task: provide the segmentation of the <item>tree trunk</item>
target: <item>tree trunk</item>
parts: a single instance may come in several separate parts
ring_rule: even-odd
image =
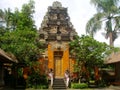
[[[111,31],[109,34],[110,41],[109,39],[109,42],[110,46],[114,46],[113,42],[114,43],[113,41],[113,36]]]
[[[94,67],[95,77],[95,79],[97,82],[100,78],[99,74],[99,70],[97,66]]]

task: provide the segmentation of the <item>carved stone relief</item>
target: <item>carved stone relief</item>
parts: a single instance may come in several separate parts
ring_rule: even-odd
[[[62,42],[61,43],[55,42],[51,42],[48,44],[51,44],[51,50],[53,50],[53,51],[58,49],[59,50],[60,49],[64,51],[65,50],[68,48],[68,43]]]
[[[68,34],[68,31],[64,28],[66,27],[61,27],[60,30],[62,34]]]
[[[43,39],[44,36],[44,40],[46,40],[48,42],[54,41],[54,40],[59,42],[60,41],[67,42],[74,39],[73,38],[76,34],[77,36],[77,34],[74,29],[72,23],[70,22],[70,18],[67,13],[67,8],[62,7],[61,3],[57,1],[55,1],[51,7],[48,7],[48,11],[44,17],[44,20],[42,22],[41,27],[39,31],[41,35],[41,39]],[[43,33],[43,38],[42,36]]]
[[[56,1],[55,1],[52,6],[55,8],[56,7],[62,7],[62,4],[60,2]]]
[[[51,26],[50,33],[57,33],[57,28],[58,27],[54,26],[52,28]]]

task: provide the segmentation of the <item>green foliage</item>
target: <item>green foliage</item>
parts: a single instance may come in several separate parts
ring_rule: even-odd
[[[76,36],[76,38],[71,42],[70,43],[70,52],[71,56],[75,57],[76,63],[74,66],[74,70],[75,72],[79,72],[80,76],[81,75],[84,73],[87,74],[85,73],[87,72],[82,72],[82,68],[85,66],[86,69],[91,73],[92,70],[93,72],[93,69],[95,66],[101,68],[99,67],[103,67],[104,66],[104,62],[105,58],[113,52],[116,51],[120,50],[119,48],[115,48],[110,46],[105,43],[102,43],[97,41],[93,38],[92,37],[83,35],[84,36],[78,37],[80,36]]]
[[[71,88],[76,89],[83,89],[88,88],[88,84],[86,83],[72,83]]]
[[[100,80],[98,83],[98,87],[106,87],[107,86],[104,80]]]
[[[37,70],[37,68],[35,69],[36,65],[38,67],[41,65],[37,62],[36,61],[38,60],[39,56],[43,51],[45,49],[41,48],[42,45],[43,44],[38,41],[38,33],[36,27],[34,23],[33,17],[34,9],[34,1],[32,0],[30,0],[28,4],[25,4],[23,5],[21,10],[19,10],[16,8],[14,12],[13,11],[12,13],[10,9],[4,11],[0,9],[0,18],[5,22],[6,26],[3,27],[2,25],[0,28],[0,48],[1,48],[6,51],[6,52],[11,53],[15,55],[19,63],[23,63],[22,64],[29,67],[32,72],[31,73],[29,76],[26,84],[31,87],[32,86],[40,86],[42,88],[48,87],[43,85],[47,85],[47,81],[45,76],[40,76],[41,71],[40,73],[39,67]],[[22,68],[18,68],[17,73],[18,71],[18,76],[19,78],[22,77],[23,71],[22,73]]]
[[[42,44],[38,41],[37,42],[38,34],[36,28],[34,24],[33,16],[34,10],[34,2],[31,0],[30,1],[28,4],[24,4],[21,11],[20,11],[17,9],[13,12],[12,13],[10,9],[7,9],[9,10],[2,13],[7,17],[10,17],[6,20],[7,19],[3,18],[5,21],[5,22],[9,21],[8,25],[4,29],[3,28],[1,32],[2,32],[4,33],[0,34],[1,38],[0,39],[0,48],[1,48],[8,52],[12,53],[16,56],[19,61],[19,63],[24,63],[28,66],[29,66],[31,61],[33,61],[37,60],[38,56],[42,53],[43,49],[40,48]],[[2,31],[6,31],[7,32],[4,32]],[[9,28],[10,27],[12,28]]]
[[[74,53],[76,57],[77,61],[78,59],[78,64],[79,62],[83,62],[87,64],[85,65],[92,67],[96,65],[97,66],[102,65],[104,57],[105,54],[104,54],[106,51],[107,44],[99,42],[92,38],[93,37],[85,36],[84,35],[80,37],[78,36],[76,36],[76,39],[70,43],[71,53]]]
[[[0,26],[0,36],[1,37],[4,35],[6,31],[4,26]],[[0,37],[0,42],[1,40],[1,39]]]
[[[22,68],[18,68],[17,73],[18,71],[18,77],[22,77],[23,73],[23,69]]]
[[[35,31],[27,30],[24,31],[18,30],[14,31],[5,33],[5,35],[1,37],[1,44],[2,42],[1,47],[2,48],[6,51],[11,52],[16,56],[19,61],[19,62],[23,62],[24,61],[25,63],[30,60],[32,61],[33,60],[37,60],[37,55],[39,55],[42,51],[42,50],[38,48],[41,47],[37,45],[40,45],[39,42],[37,42],[35,41],[37,37],[37,33]]]
[[[44,89],[48,87],[48,84],[46,75],[40,75],[40,67],[39,69],[40,63],[36,62],[32,62],[32,66],[30,68],[31,71],[29,77],[28,75],[27,84],[28,89],[29,88],[33,88]]]
[[[47,89],[48,88],[48,84],[47,81],[46,76],[40,76],[40,75],[36,73],[36,75],[34,74],[35,75],[30,75],[28,79],[28,83],[27,88],[41,89]],[[33,74],[33,73],[32,72],[32,74]]]
[[[31,0],[30,1],[28,4],[24,4],[22,7],[22,9],[20,13],[18,15],[19,19],[17,21],[17,28],[20,30],[24,30],[28,29],[31,30],[35,30],[36,26],[35,28],[33,17],[34,9],[34,2]]]
[[[33,0],[30,0],[28,4],[23,4],[21,11],[17,10],[19,9],[17,7],[13,13],[10,8],[4,10],[4,12],[1,8],[0,11],[0,19],[5,23],[1,23],[6,25],[6,28],[5,29],[9,31],[14,30],[26,30],[27,29],[32,30],[36,30],[36,26],[33,24],[35,23],[33,19],[33,13],[35,12],[34,9],[34,4],[35,4]]]

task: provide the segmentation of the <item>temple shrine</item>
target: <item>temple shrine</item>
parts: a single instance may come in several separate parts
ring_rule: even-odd
[[[54,70],[54,72],[55,78],[64,77],[64,74],[65,70],[69,70],[71,74],[72,73],[74,68],[73,67],[75,60],[73,57],[72,59],[69,48],[69,43],[73,40],[74,40],[75,35],[77,35],[77,33],[73,27],[72,23],[70,22],[70,18],[67,12],[68,9],[64,7],[62,7],[62,4],[60,2],[56,1],[54,2],[53,2],[52,6],[49,6],[46,15],[45,15],[41,24],[41,26],[39,30],[39,41],[45,44],[45,51],[42,58],[38,59],[41,60],[43,60],[43,68],[45,72],[50,68]]]

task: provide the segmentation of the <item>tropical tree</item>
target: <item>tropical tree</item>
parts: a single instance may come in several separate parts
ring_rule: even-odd
[[[21,30],[24,30],[28,28],[32,30],[36,29],[36,26],[33,24],[35,23],[33,19],[33,15],[35,11],[34,8],[35,8],[34,5],[35,4],[34,1],[30,0],[31,1],[27,4],[25,4],[22,6],[21,13],[19,15],[19,20],[17,22],[17,28]],[[17,11],[16,12],[17,14]]]
[[[5,21],[4,18],[4,12],[1,8],[0,11],[0,27],[2,27]]]
[[[10,24],[11,27],[10,30],[16,30],[17,27],[19,23],[18,22],[20,18],[20,11],[16,8],[14,12],[15,13],[11,13]]]
[[[1,48],[8,52],[12,53],[16,56],[20,63],[23,63],[23,61],[26,65],[31,63],[33,63],[29,61],[32,61],[37,60],[38,55],[43,51],[40,47],[41,45],[41,43],[36,41],[38,36],[37,30],[35,26],[33,18],[34,8],[34,2],[31,0],[30,1],[28,4],[24,4],[21,11],[20,12],[17,8],[14,12],[11,12],[9,20],[4,18],[5,22],[10,22],[10,24],[6,25],[5,30],[7,29],[7,33],[6,31],[3,35],[1,33],[0,44],[0,48]],[[10,28],[7,27],[12,27],[12,29]],[[5,10],[4,13],[6,12]]]
[[[106,38],[110,38],[110,41],[109,42],[112,47],[115,40],[118,36],[117,34],[120,29],[120,10],[118,6],[118,4],[119,0],[91,0],[91,3],[94,4],[97,10],[97,13],[87,22],[86,27],[86,33],[87,33],[92,36],[95,36],[93,35],[104,27],[105,35]]]
[[[41,42],[39,42],[38,37],[39,37],[38,34],[33,17],[34,11],[34,1],[32,0],[30,0],[28,4],[23,4],[21,11],[20,9],[19,11],[16,7],[15,11],[11,12],[10,9],[3,11],[3,15],[4,14],[2,17],[2,11],[0,15],[0,17],[5,21],[6,25],[4,28],[0,29],[0,48],[1,48],[8,53],[11,54],[11,53],[15,55],[19,63],[18,62],[16,69],[17,67],[18,77],[21,81],[21,76],[23,79],[23,68],[29,68],[28,72],[30,73],[28,77],[26,81],[26,86],[31,86],[39,84],[46,84],[47,79],[41,75],[41,70],[40,66],[41,64],[38,60],[41,54],[44,50],[43,46]],[[43,82],[44,80],[46,82]],[[9,14],[8,12],[9,10]],[[22,64],[22,68],[21,66]],[[42,82],[40,82],[41,80]],[[14,64],[13,65],[14,67]],[[30,69],[30,72],[29,71]]]
[[[27,86],[30,86],[28,85],[30,81],[31,80],[38,80],[38,78],[41,82],[41,75],[40,77],[41,71],[40,67],[41,63],[38,62],[39,57],[44,50],[45,49],[41,48],[42,44],[38,39],[38,33],[36,28],[35,23],[33,19],[34,7],[34,2],[31,0],[30,0],[28,4],[25,4],[23,5],[21,10],[18,10],[16,7],[15,11],[10,13],[10,16],[10,17],[6,19],[4,18],[2,19],[6,21],[4,22],[9,22],[4,28],[1,32],[3,31],[7,31],[1,34],[0,32],[0,48],[1,48],[7,52],[7,53],[11,54],[11,53],[15,55],[19,63],[17,64],[17,68],[18,67],[16,71],[18,72],[18,78],[19,78],[23,77],[23,73],[21,65],[27,67],[31,70],[31,74],[29,75],[27,80],[26,81]],[[40,83],[36,83],[38,84],[44,83],[42,82]],[[3,11],[4,13],[7,11]],[[37,69],[34,67],[38,67]],[[7,14],[8,15],[9,17],[9,14]],[[31,79],[29,79],[30,77]],[[46,79],[45,77],[44,79]],[[37,82],[33,82],[35,83]],[[31,85],[33,85],[32,83]]]
[[[78,36],[76,36],[75,40],[71,42],[70,43],[70,51],[73,57],[74,55],[76,59],[75,69],[78,73],[79,72],[80,75],[84,74],[85,77],[85,75],[89,78],[91,70],[93,70],[97,67],[99,67],[99,68],[103,66],[104,61],[105,57],[107,57],[113,50],[114,52],[114,48],[112,47],[111,47],[105,43],[102,43],[97,41],[91,37],[89,36],[84,36],[84,35],[80,37]]]
[[[2,24],[2,28],[3,26],[6,28],[5,30],[13,30],[13,27],[12,27],[13,25],[12,24],[14,21],[13,20],[16,17],[14,15],[17,15],[12,12],[10,8],[2,10],[2,9],[0,9],[0,19],[2,23],[1,24]],[[13,15],[14,14],[14,15]]]

